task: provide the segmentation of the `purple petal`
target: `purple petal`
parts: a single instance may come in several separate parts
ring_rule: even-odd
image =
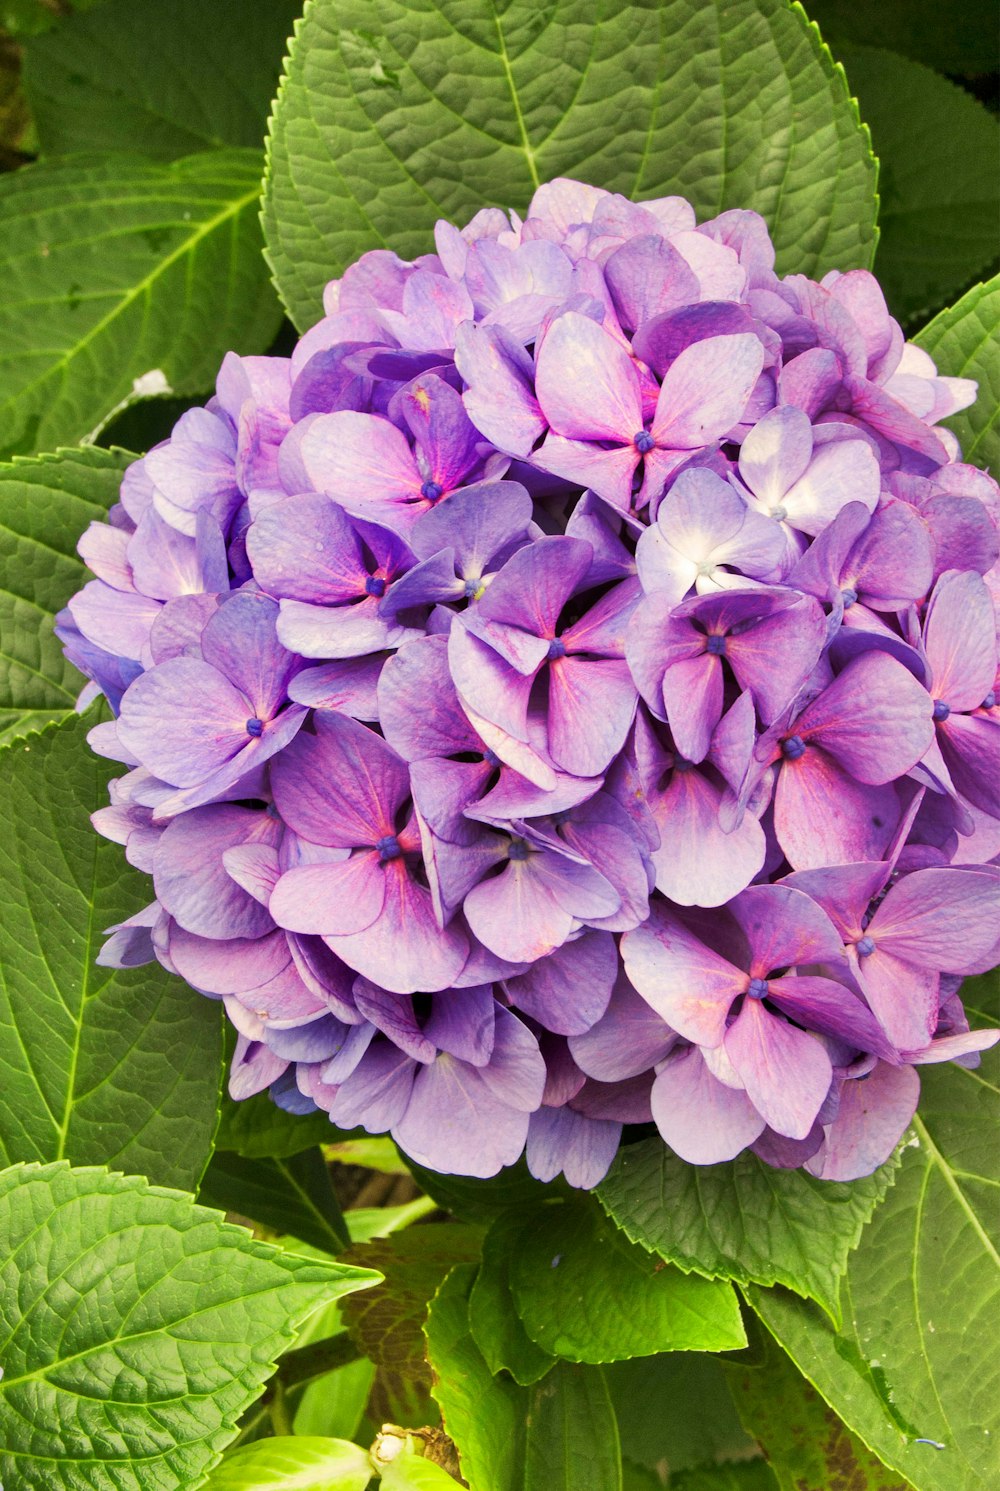
[[[523,1149],[528,1129],[528,1115],[499,1100],[483,1083],[482,1070],[443,1055],[431,1065],[417,1070],[410,1099],[404,1114],[392,1126],[392,1136],[409,1157],[444,1174],[461,1174],[489,1177],[516,1161]]]
[[[327,945],[352,968],[391,993],[433,992],[450,987],[467,960],[470,944],[460,928],[454,925],[441,929],[435,917],[430,891],[411,878],[402,860],[394,860],[383,867],[385,898],[381,914],[368,928],[349,935],[330,936]]]
[[[523,348],[503,327],[475,327],[468,322],[459,327],[456,336],[456,364],[468,387],[463,397],[466,409],[476,428],[498,449],[525,458],[546,429],[546,423],[533,392],[533,364]]]
[[[565,438],[584,440],[610,440],[627,444],[643,426],[643,413],[637,368],[619,342],[589,317],[570,311],[558,317],[551,325],[536,355],[536,389],[538,401],[551,430]]]
[[[345,848],[374,845],[382,838],[395,834],[395,816],[409,794],[409,779],[405,764],[380,736],[354,720],[331,712],[314,716],[314,734],[300,734],[272,766],[271,785],[281,817],[306,839]]]
[[[633,330],[643,326],[654,317],[697,299],[699,294],[698,280],[681,255],[662,237],[647,235],[631,239],[614,252],[604,264],[604,274],[622,325]]]
[[[765,834],[754,815],[746,813],[738,827],[726,834],[718,821],[723,791],[698,770],[675,770],[665,790],[649,794],[649,802],[661,836],[661,846],[652,853],[657,889],[678,905],[721,906],[749,884],[763,867],[766,850]]]
[[[699,1048],[689,1047],[670,1056],[664,1064],[653,1083],[651,1098],[653,1118],[664,1141],[683,1159],[692,1164],[713,1164],[733,1159],[758,1137],[765,1127],[765,1122],[745,1092],[722,1083],[709,1071]]]
[[[424,1033],[440,1050],[476,1067],[488,1065],[494,1049],[496,1007],[491,984],[480,984],[458,990],[444,991],[432,999],[431,1013],[424,1025]]]
[[[386,876],[375,852],[357,854],[339,863],[300,866],[286,871],[277,882],[269,903],[272,916],[289,931],[319,935],[340,935],[361,932],[377,921],[382,912],[386,893]]]
[[[806,472],[813,454],[813,434],[809,417],[793,405],[784,405],[766,414],[745,437],[739,455],[739,472],[745,483],[759,498],[770,506],[778,505],[786,493]]]
[[[589,1118],[568,1108],[542,1107],[531,1115],[527,1140],[526,1158],[529,1171],[538,1181],[549,1182],[562,1172],[570,1186],[590,1190],[605,1177],[617,1151],[622,1125],[617,1122]]]
[[[507,991],[514,1005],[552,1031],[567,1035],[578,1035],[590,1029],[606,1011],[617,970],[617,951],[610,933],[591,931],[566,944],[538,962],[525,974],[507,981]]]
[[[589,777],[603,772],[621,748],[631,726],[637,700],[636,691],[627,662],[613,659],[588,660],[567,655],[552,663],[549,670],[548,713],[548,742],[551,755],[556,764],[574,776]]]
[[[865,1080],[848,1080],[843,1085],[837,1117],[826,1129],[824,1143],[805,1168],[823,1180],[848,1181],[868,1175],[889,1157],[913,1116],[919,1095],[919,1078],[911,1067],[893,1067],[880,1063]]]
[[[756,335],[741,335],[712,337],[687,347],[668,368],[663,381],[652,425],[652,433],[658,443],[672,449],[695,449],[722,437],[739,422],[763,365],[764,350]]]
[[[833,1075],[830,1059],[819,1040],[768,1013],[759,1001],[747,999],[735,1022],[725,1034],[725,1048],[730,1061],[744,1083],[748,1097],[766,1122],[780,1134],[799,1139],[806,1137],[829,1090]]]
[[[570,1038],[569,1049],[576,1063],[588,1076],[604,1082],[615,1082],[647,1071],[662,1061],[677,1042],[677,1035],[634,989],[623,973],[619,972],[607,1010],[587,1032]]]
[[[350,658],[302,670],[289,682],[289,698],[294,702],[311,707],[335,711],[363,721],[379,721],[377,687],[386,658],[378,653],[357,658]]]
[[[266,813],[229,805],[220,805],[195,810],[169,823],[159,838],[154,858],[153,875],[157,897],[163,906],[186,930],[210,938],[257,937],[273,929],[273,920],[266,908],[235,883],[223,866],[224,851],[245,843],[275,849],[282,833],[281,825]]]
[[[746,988],[746,975],[695,937],[672,913],[657,905],[644,925],[623,935],[620,949],[628,977],[637,990],[674,1030],[703,1046],[720,1046],[726,1033],[726,1017],[735,998]]]
[[[924,631],[924,646],[933,677],[932,691],[935,699],[943,700],[954,710],[967,710],[977,707],[992,687],[997,670],[996,625],[992,601],[985,583],[978,574],[951,572],[944,574],[936,586],[927,610]]]
[[[829,687],[810,704],[796,722],[795,731],[806,743],[814,741],[832,755],[857,781],[877,785],[892,781],[905,774],[924,755],[933,738],[930,695],[901,663],[881,652],[869,652],[851,662]],[[857,859],[876,856],[857,855]]]

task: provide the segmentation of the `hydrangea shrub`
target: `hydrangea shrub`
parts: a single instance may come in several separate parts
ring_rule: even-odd
[[[213,399],[128,470],[109,522],[90,526],[79,548],[94,575],[57,622],[66,651],[117,714],[89,736],[95,750],[127,766],[94,824],[153,878],[154,901],[112,933],[101,960],[123,966],[155,958],[224,1007],[239,1034],[229,1091],[391,1136],[422,1166],[487,1177],[525,1153],[532,1175],[592,1188],[606,1174],[626,1124],[650,1123],[685,1162],[714,1165],[750,1149],[769,1164],[839,1181],[867,1175],[890,1155],[917,1107],[921,1065],[976,1057],[1000,1032],[968,1029],[957,986],[1000,956],[1000,743],[996,610],[1000,491],[938,422],[974,400],[975,383],[946,376],[901,333],[869,271],[778,277],[764,219],[741,209],[701,222],[679,196],[638,203],[565,177],[538,188],[524,217],[484,208],[464,227],[438,222],[433,253],[407,263],[388,250],[368,252],[325,292],[325,314],[286,358],[226,357]]]

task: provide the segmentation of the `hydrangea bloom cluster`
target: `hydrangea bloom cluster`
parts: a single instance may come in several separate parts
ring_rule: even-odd
[[[110,701],[117,719],[92,731],[93,748],[127,766],[94,823],[152,877],[156,900],[111,936],[102,961],[129,965],[154,958],[224,1005],[239,1034],[230,1090],[392,1136],[413,1159],[441,1171],[488,1176],[523,1153],[534,1175],[591,1187],[605,1174],[626,1124],[652,1124],[683,1160],[710,1165],[750,1148],[766,1162],[840,1180],[866,1174],[889,1155],[915,1110],[922,1062],[974,1061],[999,1032],[969,1032],[957,984],[1000,959],[1000,705],[997,692],[998,488],[936,423],[973,400],[974,384],[945,376],[901,334],[869,272],[779,277],[763,219],[735,210],[700,225],[680,197],[635,203],[575,181],[555,180],[538,190],[525,217],[484,209],[463,229],[438,223],[435,252],[408,264],[387,251],[368,252],[325,292],[325,315],[286,358],[226,357],[213,399],[127,472],[109,523],[90,527],[79,548],[94,574],[58,622],[67,653]]]

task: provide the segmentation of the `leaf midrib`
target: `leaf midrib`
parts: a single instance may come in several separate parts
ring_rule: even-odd
[[[971,1203],[957,1182],[952,1168],[934,1142],[923,1120],[916,1113],[912,1121],[912,1125],[926,1151],[931,1163],[938,1168],[945,1182],[981,1244],[984,1251],[1000,1271],[1000,1254],[990,1238]]]

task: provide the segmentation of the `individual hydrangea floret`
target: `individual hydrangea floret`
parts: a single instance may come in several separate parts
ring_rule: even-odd
[[[969,1029],[957,987],[1000,959],[1000,703],[997,626],[1000,491],[938,423],[976,395],[906,341],[867,271],[779,278],[763,219],[735,210],[704,223],[676,196],[637,204],[577,181],[541,186],[523,217],[485,208],[464,228],[438,223],[435,251],[410,264],[385,249],[366,254],[325,290],[324,315],[287,358],[226,357],[213,399],[127,472],[109,522],[88,528],[79,548],[94,575],[58,620],[65,650],[116,714],[91,733],[93,748],[126,766],[94,821],[153,882],[155,901],[112,932],[101,960],[128,967],[154,958],[223,1005],[238,1034],[229,1090],[392,1136],[416,1162],[442,1171],[488,1176],[525,1154],[532,1174],[590,1188],[607,1172],[626,1125],[653,1125],[683,1161],[712,1165],[750,1149],[766,1163],[849,1181],[885,1161],[911,1120],[926,1062],[974,1063],[1000,1032]]]

